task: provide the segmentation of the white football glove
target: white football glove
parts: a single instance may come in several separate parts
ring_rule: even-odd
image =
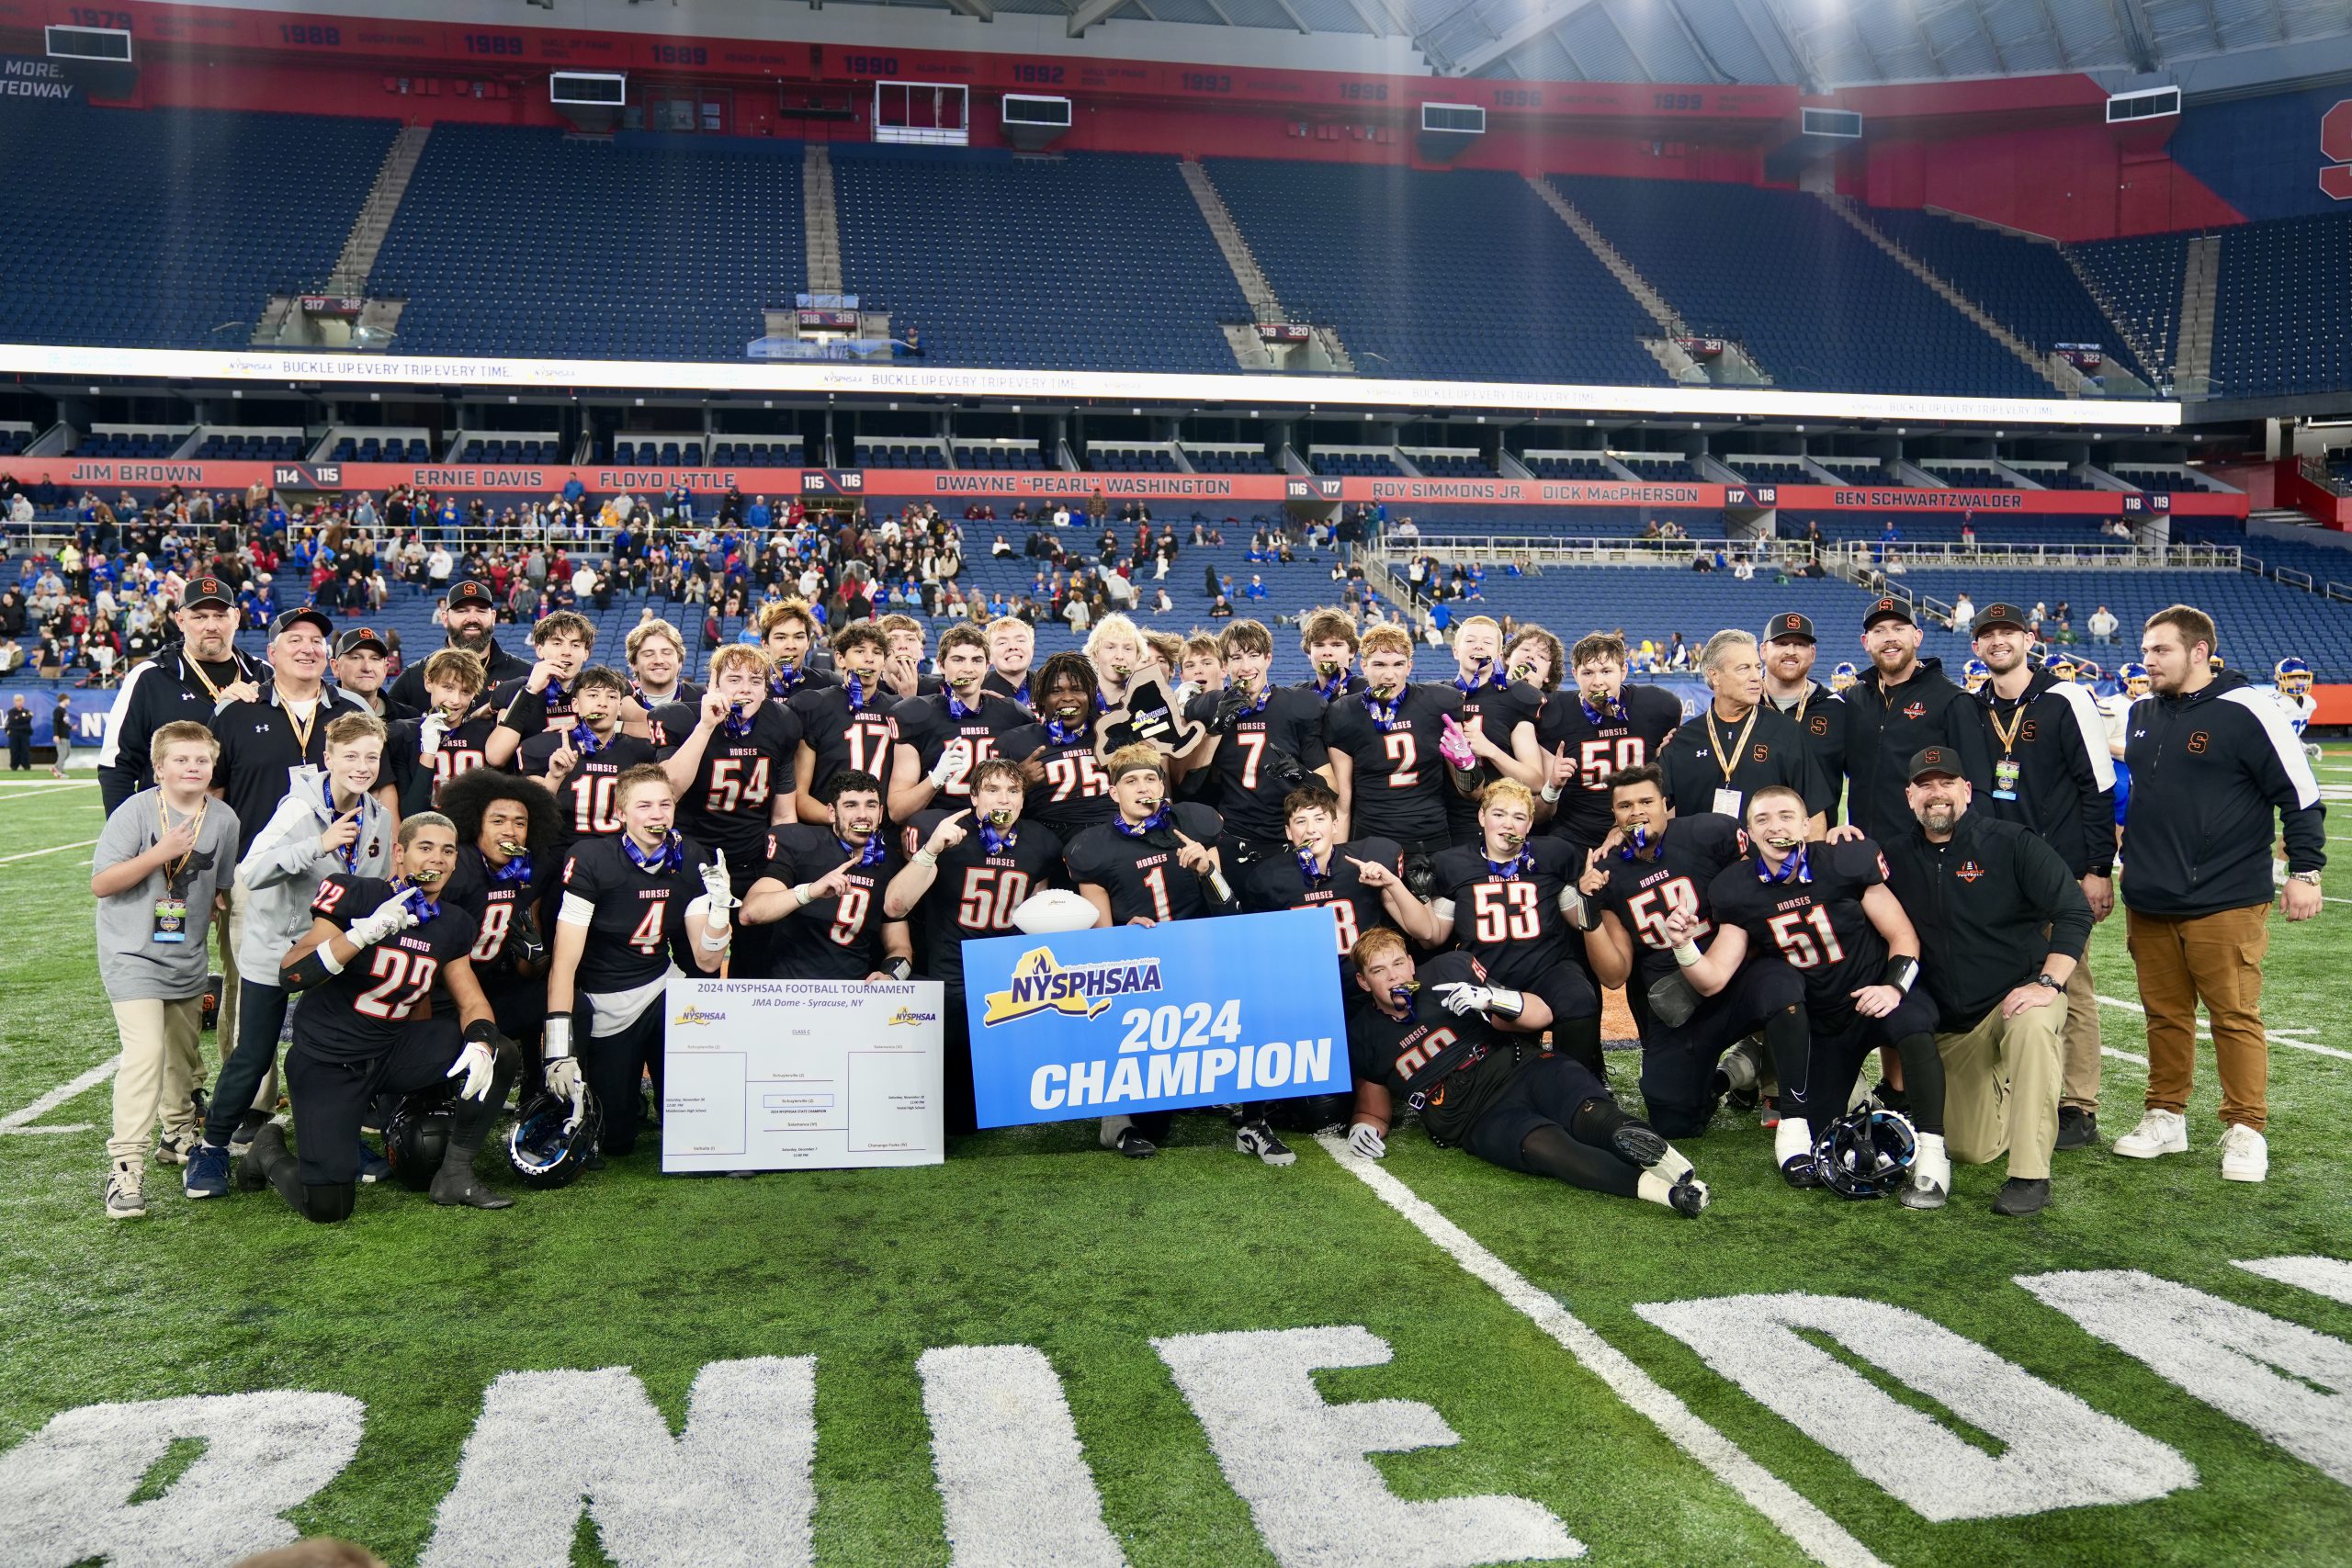
[[[436,757],[449,728],[448,721],[437,708],[429,711],[421,721],[419,734],[420,760],[430,761]]]
[[[1494,1001],[1494,992],[1488,987],[1466,982],[1445,982],[1432,987],[1445,1010],[1458,1017],[1488,1011]]]
[[[731,894],[729,877],[723,849],[714,849],[714,863],[697,868],[713,910],[729,911],[740,906],[741,901]]]
[[[948,781],[962,773],[968,765],[968,746],[961,738],[946,742],[940,759],[928,774],[928,782],[936,789],[944,787]]]
[[[388,900],[348,928],[345,934],[356,945],[365,948],[381,942],[394,933],[418,924],[417,918],[407,893],[403,892]]]
[[[1385,1158],[1385,1135],[1371,1122],[1356,1122],[1351,1127],[1348,1137],[1348,1145],[1351,1152],[1362,1157],[1377,1160]]]
[[[546,1062],[544,1078],[548,1091],[568,1100],[571,1108],[563,1130],[568,1134],[575,1129],[585,1113],[586,1092],[578,1062],[566,1055]]]
[[[494,1074],[494,1057],[491,1047],[484,1042],[470,1039],[445,1077],[455,1077],[462,1073],[466,1077],[459,1091],[460,1097],[469,1100],[485,1100],[492,1089]]]

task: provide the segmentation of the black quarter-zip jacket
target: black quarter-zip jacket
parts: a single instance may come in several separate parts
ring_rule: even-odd
[[[2088,690],[2037,669],[2017,702],[1997,697],[1989,681],[1976,695],[1986,714],[1988,745],[1996,789],[1979,785],[1972,807],[1995,819],[2019,823],[2041,835],[2059,854],[2075,876],[2111,874],[2114,857],[2113,767],[2104,722]],[[1997,770],[2005,756],[2019,766],[2014,801],[1996,798]],[[2005,748],[2004,728],[2013,737]]]
[[[1905,794],[1909,761],[1917,750],[1932,745],[1952,749],[1980,799],[1990,787],[1989,749],[1981,708],[1944,674],[1939,659],[1919,659],[1911,678],[1887,689],[1874,668],[1843,695],[1848,721],[1846,763],[1849,781],[1848,819],[1883,845],[1916,829]]]
[[[2169,919],[2186,919],[2269,903],[2274,894],[2270,852],[2275,811],[2291,872],[2316,871],[2325,866],[2324,810],[2311,765],[2278,705],[2239,671],[2226,669],[2193,694],[2143,698],[2127,710],[2125,759],[2132,774],[2123,851],[2122,899],[2132,911]]]
[[[1906,833],[1884,844],[1890,886],[1910,918],[1920,939],[1923,979],[1949,1032],[1971,1031],[2013,988],[2036,977],[2052,953],[2080,960],[2093,924],[2087,902],[2069,867],[2041,838],[2018,824],[1990,819],[1973,807],[1962,814],[1948,842],[1932,844],[1916,820]]]

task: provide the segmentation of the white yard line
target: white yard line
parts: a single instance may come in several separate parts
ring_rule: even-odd
[[[2293,1038],[2290,1032],[2266,1028],[2266,1035],[2271,1043],[2314,1054],[2352,1062],[2352,1052]],[[2146,1009],[2135,1002],[2099,995],[2097,998],[2102,1005],[2144,1016]],[[2196,1027],[2199,1036],[2210,1037],[2210,1029],[2201,1020]],[[2299,1029],[2295,1033],[2309,1032]]]
[[[0,856],[0,863],[7,863],[43,856],[73,849],[92,847],[99,840],[93,840],[56,845],[44,849]]]
[[[1355,1156],[1340,1138],[1324,1136],[1317,1139],[1329,1154],[1467,1272],[1489,1286],[1676,1444],[1755,1507],[1815,1561],[1833,1568],[1884,1568],[1882,1560],[1815,1505],[1765,1469],[1724,1436],[1694,1415],[1683,1402],[1569,1312],[1559,1300],[1527,1280],[1379,1165]]]
[[[45,1094],[28,1105],[0,1119],[0,1134],[43,1134],[86,1130],[86,1125],[73,1127],[28,1126],[42,1115],[111,1077],[119,1067],[119,1053]]]

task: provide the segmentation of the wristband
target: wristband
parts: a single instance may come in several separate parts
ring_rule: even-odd
[[[915,853],[911,858],[913,863],[927,867],[935,868],[938,861],[938,854],[927,846]]]
[[[344,964],[332,953],[332,939],[322,942],[313,952],[313,955],[325,974],[332,976],[338,975],[343,971]]]
[[[543,1059],[549,1062],[571,1057],[573,1018],[570,1012],[550,1013],[546,1021]]]
[[[1892,986],[1907,995],[1911,991],[1919,973],[1919,964],[1913,955],[1890,955],[1879,983]]]
[[[1557,804],[1564,792],[1560,786],[1547,783],[1540,791],[1541,797],[1546,804]]]
[[[478,1019],[465,1025],[462,1037],[468,1042],[490,1044],[500,1036],[493,1021],[486,1019]]]
[[[813,901],[808,884],[795,885],[792,890],[797,899],[798,908],[804,909]]]
[[[1234,894],[1220,871],[1213,868],[1207,874],[1206,880],[1216,901],[1221,905],[1234,902]]]
[[[1679,966],[1686,969],[1697,965],[1702,960],[1702,955],[1694,941],[1685,941],[1672,949],[1672,955]]]
[[[893,957],[885,967],[898,981],[904,982],[911,978],[912,969],[910,961],[904,957]]]
[[[1490,999],[1487,1010],[1490,1015],[1511,1020],[1517,1020],[1524,1011],[1524,995],[1521,991],[1492,987],[1489,991]]]
[[[696,940],[701,950],[707,952],[717,952],[724,950],[730,944],[732,933],[731,927],[714,936],[709,934],[707,926],[704,932],[698,935]]]

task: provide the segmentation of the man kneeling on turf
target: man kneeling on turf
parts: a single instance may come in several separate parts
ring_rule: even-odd
[[[1373,1000],[1349,1021],[1351,1052],[1357,1086],[1350,1147],[1364,1157],[1382,1158],[1398,1103],[1419,1111],[1433,1142],[1460,1145],[1490,1163],[1602,1192],[1641,1198],[1693,1217],[1705,1208],[1709,1194],[1688,1160],[1650,1126],[1625,1114],[1588,1068],[1566,1056],[1543,1052],[1532,1038],[1553,1021],[1542,997],[1490,986],[1482,964],[1460,951],[1439,954],[1418,971],[1402,934],[1385,928],[1366,932],[1351,949],[1358,982]]]
[[[455,1088],[458,1098],[445,1156],[429,1189],[435,1203],[491,1209],[512,1204],[477,1181],[471,1165],[520,1068],[518,1050],[499,1030],[468,959],[479,933],[472,916],[435,896],[457,863],[457,832],[448,817],[427,811],[406,818],[398,832],[393,881],[339,873],[323,879],[312,902],[312,928],[286,956],[279,973],[287,988],[303,993],[285,1067],[300,1155],[288,1151],[282,1130],[275,1122],[258,1131],[238,1175],[241,1189],[273,1186],[296,1212],[322,1224],[342,1221],[351,1214],[359,1164],[361,1115],[376,1096]],[[427,1004],[437,981],[458,1016],[435,1015]]]

